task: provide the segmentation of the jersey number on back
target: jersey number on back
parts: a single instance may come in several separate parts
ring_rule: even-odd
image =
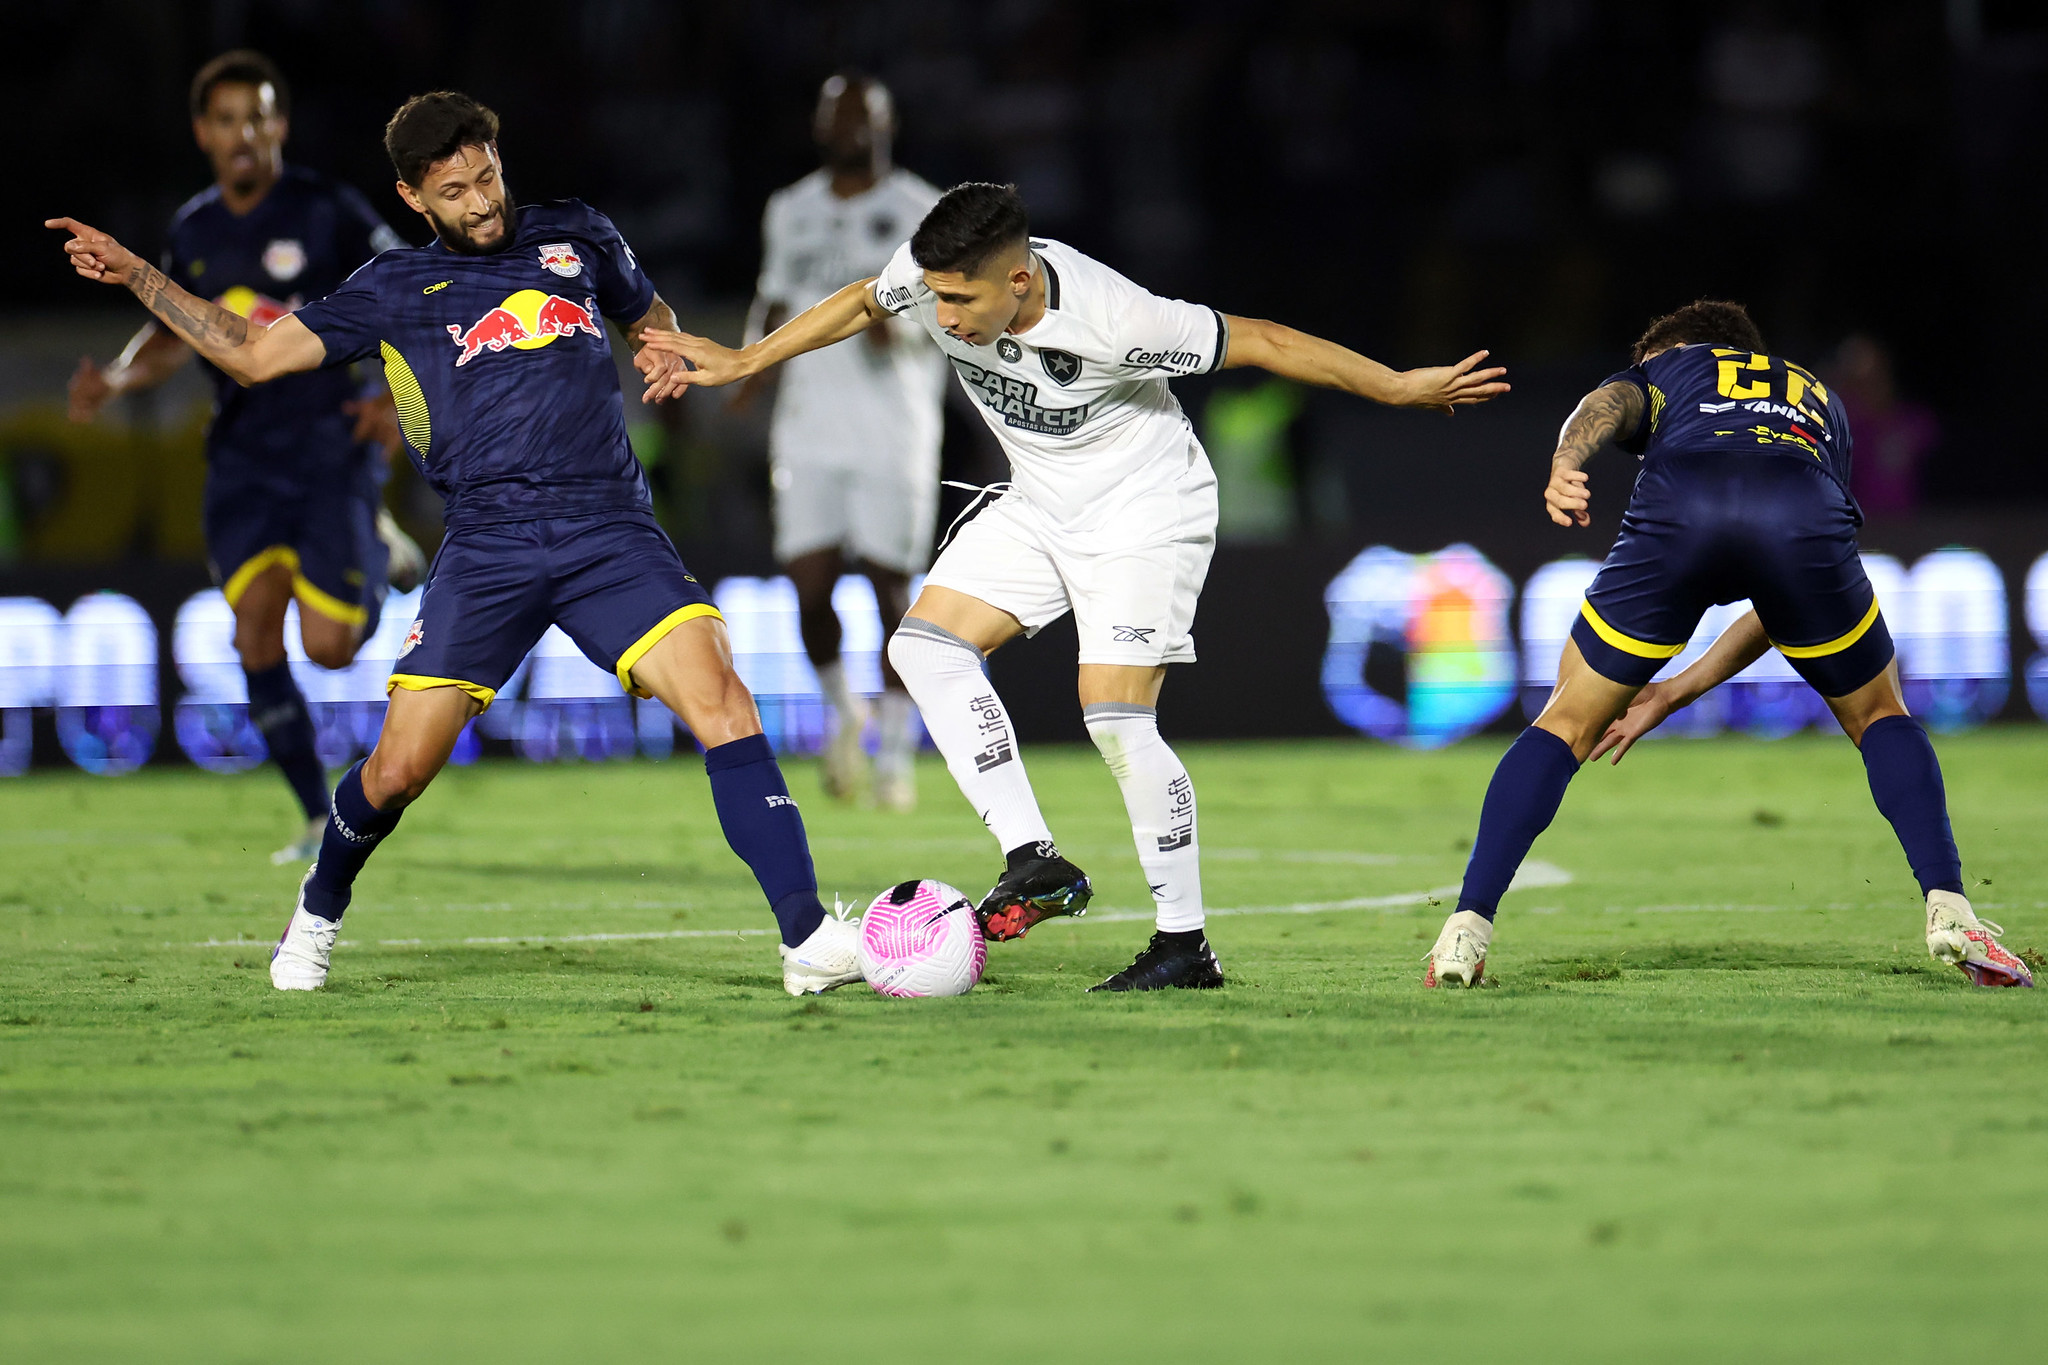
[[[1763,354],[1715,347],[1713,353],[1718,363],[1718,391],[1722,397],[1737,400],[1782,398],[1784,403],[1803,412],[1813,421],[1824,424],[1824,416],[1806,405],[1809,392],[1824,411],[1829,398],[1823,383],[1801,367]]]

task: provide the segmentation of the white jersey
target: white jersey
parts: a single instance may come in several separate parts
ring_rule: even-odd
[[[936,480],[942,427],[944,363],[919,328],[898,326],[888,350],[879,350],[864,337],[799,356],[783,364],[770,435],[771,460],[778,466],[850,468],[895,472],[916,483]],[[897,168],[862,195],[843,199],[831,192],[829,171],[820,170],[771,195],[763,219],[763,267],[757,288],[760,298],[799,313],[852,282],[878,274],[894,247],[915,227],[941,195],[916,175]]]
[[[890,313],[914,315],[945,354],[1009,457],[1015,487],[1060,524],[1083,526],[1112,516],[1129,495],[1170,484],[1205,457],[1167,381],[1171,376],[1211,372],[1221,365],[1229,345],[1225,319],[1213,308],[1157,297],[1099,262],[1057,241],[1033,239],[1035,265],[1045,272],[1046,312],[1025,334],[1005,334],[986,346],[971,346],[945,333],[935,319],[936,302],[906,244],[899,248],[873,286],[877,302]]]

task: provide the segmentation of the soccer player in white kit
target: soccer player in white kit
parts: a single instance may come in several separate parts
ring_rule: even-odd
[[[1204,934],[1194,790],[1184,767],[1158,734],[1156,708],[1167,664],[1195,659],[1190,626],[1214,545],[1217,485],[1207,458],[1167,384],[1170,377],[1242,366],[1396,405],[1449,411],[1507,392],[1500,368],[1477,370],[1483,350],[1455,365],[1398,372],[1340,346],[1280,325],[1156,296],[1069,246],[1029,236],[1025,208],[1014,187],[967,183],[947,192],[877,278],[845,288],[761,340],[736,351],[690,335],[647,332],[648,345],[685,356],[695,367],[649,383],[650,400],[695,384],[723,385],[907,313],[932,334],[1010,457],[1015,481],[944,549],[888,650],[959,786],[1006,852],[1007,869],[977,911],[987,938],[1015,939],[1044,917],[1083,912],[1092,891],[1085,873],[1059,855],[1025,774],[1006,710],[983,669],[989,652],[1073,610],[1079,635],[1079,696],[1088,730],[1119,782],[1157,914],[1157,932],[1131,965],[1093,989],[1112,991],[1221,986],[1224,977]]]
[[[769,438],[777,557],[797,589],[801,636],[830,708],[823,776],[827,794],[850,800],[865,786],[863,737],[868,707],[848,687],[840,657],[841,626],[833,605],[834,587],[850,566],[870,579],[886,629],[893,630],[907,610],[910,577],[928,566],[937,501],[946,361],[921,328],[907,319],[866,329],[862,344],[826,349],[795,358],[782,368]],[[939,198],[939,190],[890,162],[893,106],[887,89],[874,79],[849,71],[830,77],[822,87],[813,128],[824,166],[769,198],[763,221],[763,266],[747,331],[750,342],[849,283],[878,274],[900,242]],[[873,795],[884,808],[907,811],[915,805],[914,748],[910,695],[885,656],[877,719],[879,740]],[[740,389],[742,406],[765,376],[757,375]]]

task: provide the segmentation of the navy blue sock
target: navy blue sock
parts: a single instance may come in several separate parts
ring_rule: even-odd
[[[289,663],[283,661],[261,672],[245,669],[250,720],[264,737],[270,758],[276,763],[297,796],[309,820],[328,814],[329,806],[325,773],[316,749],[314,729],[303,698],[291,674]]]
[[[1923,726],[1911,716],[1882,717],[1865,728],[1860,747],[1874,801],[1893,828],[1924,894],[1938,888],[1960,894],[1963,890],[1960,859],[1946,808],[1945,789],[1937,756]]]
[[[1525,729],[1499,762],[1484,799],[1478,831],[1463,882],[1457,909],[1473,911],[1493,921],[1499,901],[1535,840],[1553,820],[1569,783],[1580,765],[1570,746],[1560,737],[1532,725]]]
[[[800,813],[787,788],[772,749],[765,736],[755,735],[707,749],[704,759],[720,824],[730,846],[750,867],[769,902],[786,945],[798,946],[816,930],[825,915],[818,896],[816,876]]]
[[[361,784],[362,760],[346,772],[334,792],[332,808],[317,861],[304,891],[306,908],[315,915],[338,921],[350,902],[353,882],[375,848],[401,820],[403,808],[381,812],[368,801]]]

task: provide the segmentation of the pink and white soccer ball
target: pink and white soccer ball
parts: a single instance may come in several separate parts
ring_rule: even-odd
[[[954,887],[930,879],[899,884],[876,898],[861,917],[860,964],[865,979],[878,993],[900,997],[952,996],[967,993],[980,979],[986,963],[987,949],[970,899]]]

